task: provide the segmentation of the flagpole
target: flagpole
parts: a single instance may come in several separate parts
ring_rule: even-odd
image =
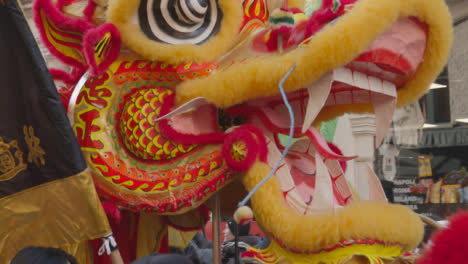
[[[221,264],[221,238],[220,221],[221,217],[220,198],[219,192],[217,192],[213,197],[213,210],[212,223],[213,245],[213,264]]]

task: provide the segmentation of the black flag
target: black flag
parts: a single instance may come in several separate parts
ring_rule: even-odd
[[[98,198],[81,152],[53,82],[19,5],[15,0],[0,0],[0,220],[0,263],[8,263],[17,251],[27,246],[49,246],[58,247],[104,236],[111,231]]]

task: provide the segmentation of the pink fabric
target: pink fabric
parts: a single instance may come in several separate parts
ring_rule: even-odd
[[[184,144],[198,144],[219,143],[223,142],[225,135],[221,132],[217,132],[202,134],[197,135],[189,132],[185,133],[175,130],[170,123],[168,119],[163,120],[159,121],[159,125],[160,131],[164,136],[173,141]],[[163,105],[160,112],[160,116],[167,114],[174,105],[174,94],[167,97],[167,101]]]
[[[174,116],[170,118],[172,128],[176,131],[181,133],[197,135],[212,133],[221,132],[217,124],[217,109],[212,105],[206,105],[200,107],[192,112]]]
[[[388,53],[393,54],[393,59],[386,58],[385,62],[391,66],[397,63],[400,58],[404,58],[407,62],[409,64],[405,74],[410,74],[415,71],[421,62],[422,62],[426,46],[427,38],[427,27],[414,19],[408,18],[403,18],[396,21],[389,30],[385,32],[369,45],[363,56],[358,57],[355,61],[369,61],[362,58],[370,56],[366,53],[374,53],[371,58],[373,63],[378,63],[384,58],[376,53],[376,51],[381,50],[385,51]]]
[[[312,200],[315,187],[315,159],[312,157],[303,157],[302,159],[296,160],[288,160],[288,163],[291,168],[290,173],[291,171],[291,176],[294,182],[296,189],[303,201],[307,204]],[[309,168],[314,168],[313,173]]]

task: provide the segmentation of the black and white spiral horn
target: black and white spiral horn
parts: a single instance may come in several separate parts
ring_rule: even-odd
[[[217,0],[141,0],[139,8],[139,22],[142,30],[148,38],[157,41],[170,44],[201,44],[208,40],[219,32],[221,21],[223,17],[222,10],[219,8]]]

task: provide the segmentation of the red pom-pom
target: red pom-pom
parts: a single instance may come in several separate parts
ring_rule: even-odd
[[[253,133],[247,129],[240,127],[229,133],[226,137],[222,148],[222,152],[228,166],[235,171],[240,172],[244,172],[248,170],[252,165],[255,161],[259,152],[259,145]]]
[[[465,211],[455,214],[450,220],[448,227],[439,231],[433,235],[431,239],[433,244],[425,253],[422,258],[417,261],[417,264],[452,264],[467,263],[468,261],[467,255],[468,249],[468,212]]]

